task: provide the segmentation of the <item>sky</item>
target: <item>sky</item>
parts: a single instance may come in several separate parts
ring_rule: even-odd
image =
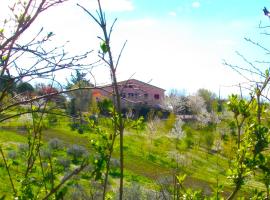
[[[253,62],[256,60],[267,61],[267,56],[265,52],[248,42],[243,38],[249,38],[257,42],[267,44],[267,36],[262,34],[266,30],[258,28],[259,24],[270,25],[269,19],[263,15],[262,9],[265,6],[270,8],[270,1],[263,0],[137,0],[101,0],[109,25],[116,18],[118,19],[113,31],[112,38],[113,55],[116,58],[125,40],[127,40],[127,44],[122,55],[117,74],[119,80],[135,78],[168,90],[177,89],[191,94],[200,88],[206,88],[216,93],[220,91],[223,96],[239,92],[239,88],[231,86],[247,81],[229,67],[224,65],[224,61],[234,65],[249,67],[236,52],[240,53]],[[94,49],[90,59],[95,60],[100,42],[97,38],[101,33],[96,23],[81,9],[76,4],[78,3],[94,13],[97,5],[96,0],[70,0],[69,2],[51,9],[39,17],[29,34],[42,26],[47,33],[51,31],[55,34],[54,41],[60,44],[68,40],[67,50],[72,54]],[[98,84],[104,84],[110,81],[108,69],[100,65],[92,71]],[[57,75],[59,79],[63,80],[71,74],[62,73]],[[259,64],[259,68],[263,70],[268,68],[267,64]]]

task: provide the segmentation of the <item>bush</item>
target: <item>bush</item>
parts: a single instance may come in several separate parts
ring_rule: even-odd
[[[153,200],[166,199],[170,199],[170,194],[166,191],[160,192],[153,190],[146,190],[145,193],[145,199],[147,200],[151,200],[155,199]]]
[[[66,169],[68,169],[69,168],[71,163],[70,159],[63,157],[59,157],[57,160],[58,165],[62,166]]]
[[[22,144],[19,144],[18,149],[19,154],[24,155],[26,155],[29,150],[29,145],[24,143],[20,143]]]
[[[74,122],[71,124],[70,125],[72,131],[78,130],[76,131],[80,134],[83,134],[84,132],[89,131],[91,130],[89,126],[87,125],[89,124],[81,124],[78,122]],[[85,120],[84,123],[86,123]]]
[[[83,134],[84,133],[84,129],[81,127],[79,127],[77,131],[78,131],[79,134]]]
[[[110,116],[111,114],[111,112],[113,108],[113,104],[112,100],[106,99],[102,100],[104,101],[99,101],[97,107],[98,105],[98,108],[100,112],[100,114],[104,115],[105,116]]]
[[[119,159],[111,158],[110,163],[111,167],[118,168],[120,167],[120,163]]]
[[[123,195],[124,199],[133,200],[139,200],[144,199],[143,196],[142,187],[141,189],[140,185],[133,182],[130,187],[124,187],[124,191]],[[118,198],[115,199],[119,199],[119,195],[119,194],[118,192],[116,196],[118,197]]]
[[[166,132],[169,132],[173,129],[176,122],[176,116],[175,115],[171,113],[168,117],[166,121],[165,122],[165,127],[164,127]]]
[[[191,130],[187,130],[186,133],[185,138],[184,136],[184,140],[186,147],[187,148],[191,148],[193,146],[194,142],[194,138],[193,134]]]
[[[209,131],[210,132],[207,132],[203,133],[204,137],[204,142],[206,147],[209,152],[210,152],[211,149],[214,143],[215,137],[214,133]]]
[[[149,155],[148,153],[148,160],[152,162],[155,162],[157,159],[155,155],[150,153]]]
[[[3,160],[1,158],[0,163],[0,168],[5,168],[5,165]]]
[[[85,200],[89,199],[87,194],[83,186],[79,185],[80,184],[77,184],[73,185],[71,190],[72,190],[70,197],[71,200]]]
[[[58,122],[58,119],[56,114],[50,114],[46,115],[46,117],[48,122],[48,126],[51,127],[56,126]]]
[[[63,144],[62,140],[60,140],[57,138],[52,138],[54,139],[50,139],[48,143],[48,145],[51,149],[56,150],[61,150],[63,148]]]
[[[67,154],[72,156],[73,157],[73,161],[76,161],[81,158],[85,155],[87,154],[87,150],[85,148],[78,145],[72,145],[69,149],[68,147]]]
[[[44,148],[40,150],[41,157],[45,159],[49,159],[52,155],[52,153],[50,149]]]
[[[73,122],[75,123],[70,124],[71,130],[74,131],[79,127],[79,123]]]
[[[12,159],[16,159],[17,157],[17,152],[13,150],[10,150],[8,153],[8,158]]]
[[[49,167],[49,163],[47,162],[42,162],[42,167],[46,169],[50,168]]]

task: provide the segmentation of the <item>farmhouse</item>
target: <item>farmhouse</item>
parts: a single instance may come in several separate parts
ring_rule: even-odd
[[[129,80],[118,82],[119,91],[121,95],[122,101],[122,107],[125,108],[130,108],[138,106],[144,106],[157,108],[161,108],[163,107],[165,90],[156,86],[134,79],[129,79]],[[102,87],[102,89],[95,89],[92,94],[94,98],[98,101],[99,101],[105,98],[109,98],[112,99],[113,97],[113,89],[112,85],[109,85]]]

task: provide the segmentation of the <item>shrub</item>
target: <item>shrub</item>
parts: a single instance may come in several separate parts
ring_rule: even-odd
[[[184,140],[186,147],[187,148],[191,148],[193,146],[194,142],[194,138],[193,134],[191,130],[187,130],[186,133],[185,138],[184,136]]]
[[[146,190],[145,193],[145,199],[148,200],[153,200],[166,199],[170,199],[170,196],[168,192],[160,192],[152,190]]]
[[[157,159],[155,155],[150,153],[148,155],[148,160],[152,162],[155,162]]]
[[[120,167],[120,163],[119,159],[111,158],[110,163],[111,166],[117,168],[119,168]]]
[[[53,114],[50,114],[46,115],[46,117],[48,122],[48,126],[51,127],[56,126],[58,122],[58,120],[57,115]]]
[[[164,127],[166,132],[169,132],[173,129],[176,122],[176,116],[175,115],[171,113],[168,117],[166,121],[165,122],[165,127]]]
[[[20,143],[22,144],[19,144],[18,149],[19,154],[24,155],[26,155],[29,150],[29,145],[24,143]]]
[[[84,129],[81,127],[79,127],[77,131],[78,131],[79,134],[83,134],[84,133]]]
[[[52,154],[51,150],[46,148],[42,148],[40,151],[40,153],[41,157],[45,159],[49,159],[52,155]]]
[[[85,148],[78,145],[72,145],[69,149],[68,147],[67,154],[72,156],[73,157],[73,161],[77,161],[78,159],[83,157],[83,156],[87,154],[87,150]]]
[[[72,191],[70,197],[71,200],[84,200],[88,199],[88,196],[83,186],[79,185],[80,184],[76,184],[72,186]]]
[[[210,151],[214,143],[215,137],[214,133],[209,131],[210,132],[207,132],[203,133],[204,137],[204,142],[206,147],[208,151]]]
[[[17,152],[13,150],[10,150],[8,153],[8,158],[12,159],[16,159],[17,155]]]
[[[75,122],[73,123],[71,123],[70,126],[72,131],[75,131],[79,126],[79,124]]]
[[[57,159],[57,163],[62,166],[66,169],[68,169],[69,168],[71,163],[70,159],[64,157],[60,157]]]
[[[49,166],[48,162],[42,162],[42,167],[46,169],[50,167]]]
[[[3,160],[1,158],[0,163],[0,168],[5,168],[5,165]]]
[[[140,185],[133,182],[131,185],[132,186],[126,187],[124,189],[124,194],[123,192],[124,199],[133,200],[139,200],[144,199],[143,196],[142,187],[141,189]],[[116,196],[118,197],[118,198],[115,199],[119,199],[119,195],[119,194],[118,192]]]
[[[92,129],[87,125],[89,124],[80,124],[79,122],[75,122],[71,124],[70,125],[72,131],[76,131],[76,129],[78,133],[81,134],[82,134],[87,131],[89,131]],[[82,122],[85,123],[87,122]]]
[[[49,139],[48,145],[51,149],[56,150],[61,150],[63,148],[63,144],[62,140],[57,139],[59,138],[54,138],[50,140]]]

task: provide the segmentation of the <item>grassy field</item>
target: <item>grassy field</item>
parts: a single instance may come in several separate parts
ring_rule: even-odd
[[[141,132],[129,130],[125,131],[124,144],[124,151],[125,157],[124,161],[125,169],[125,181],[128,183],[136,182],[148,189],[152,189],[159,190],[161,182],[167,181],[171,185],[175,174],[188,174],[184,184],[185,186],[201,190],[206,194],[211,194],[215,185],[217,184],[217,180],[224,185],[224,193],[225,197],[231,189],[231,184],[227,177],[226,172],[229,166],[229,160],[223,155],[207,150],[203,144],[199,145],[201,139],[201,135],[205,134],[205,130],[192,130],[193,144],[188,147],[183,139],[177,140],[169,135],[166,122],[159,121],[155,131],[151,131],[147,129]],[[69,126],[67,120],[62,120],[59,124],[53,127],[44,129],[42,133],[42,139],[45,143],[49,141],[53,138],[57,138],[63,141],[64,146],[68,147],[74,144],[85,147],[91,153],[89,133],[80,134],[76,131],[72,131]],[[0,142],[6,154],[13,149],[16,149],[19,144],[27,142],[27,132],[19,121],[11,121],[0,126]],[[0,194],[7,194],[11,193],[7,174],[2,163],[0,166],[0,175],[1,179],[0,188]],[[244,186],[243,193],[248,194],[249,188],[258,187],[262,189],[263,185],[253,180],[250,180],[248,186]],[[111,183],[118,184],[119,171],[115,168],[111,173]],[[117,160],[119,153],[119,146],[117,142],[113,156]]]

